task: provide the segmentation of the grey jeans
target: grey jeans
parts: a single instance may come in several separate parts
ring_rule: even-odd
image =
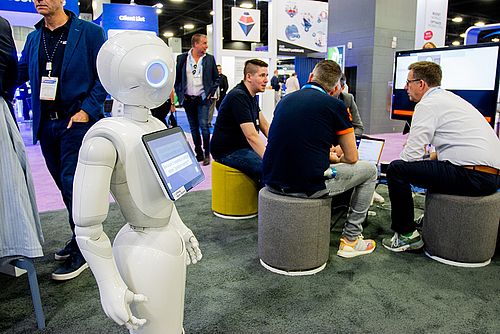
[[[377,176],[377,169],[374,164],[366,161],[359,161],[354,164],[339,163],[331,166],[337,170],[337,174],[335,178],[325,180],[326,187],[328,191],[328,196],[334,196],[353,188],[354,190],[350,200],[350,206],[348,212],[347,221],[344,226],[342,234],[352,241],[363,232],[362,224],[364,221],[371,203],[376,184]]]

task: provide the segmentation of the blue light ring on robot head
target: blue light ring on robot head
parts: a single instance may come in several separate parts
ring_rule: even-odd
[[[154,88],[158,88],[164,86],[168,79],[169,73],[167,65],[161,60],[153,60],[147,67],[145,73],[145,77],[146,81],[150,86]],[[158,76],[158,73],[153,73],[153,71],[157,71],[160,67],[162,71],[159,78],[155,78]]]

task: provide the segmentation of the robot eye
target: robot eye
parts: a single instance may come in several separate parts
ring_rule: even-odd
[[[159,60],[153,62],[147,67],[146,72],[146,78],[147,82],[151,87],[156,88],[163,86],[166,82],[168,77],[168,70],[166,64]]]

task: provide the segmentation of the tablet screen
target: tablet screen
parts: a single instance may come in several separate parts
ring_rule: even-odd
[[[184,134],[180,126],[143,135],[142,139],[153,166],[162,184],[164,192],[173,200],[177,200],[188,191],[204,180],[204,175]]]
[[[381,139],[373,139],[361,138],[358,148],[358,152],[359,160],[373,162],[371,163],[377,164],[379,163],[380,157],[384,146],[385,140]]]

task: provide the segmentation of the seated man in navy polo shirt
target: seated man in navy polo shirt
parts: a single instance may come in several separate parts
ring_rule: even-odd
[[[297,197],[314,198],[337,195],[353,188],[347,220],[344,226],[337,255],[348,258],[371,253],[377,247],[373,240],[364,240],[362,234],[362,224],[365,220],[375,187],[377,172],[375,165],[365,161],[358,161],[358,152],[356,147],[354,130],[344,103],[337,98],[341,90],[339,81],[342,74],[340,66],[331,60],[323,60],[317,64],[309,77],[308,83],[300,90],[285,96],[276,107],[272,124],[269,133],[268,143],[263,161],[263,179],[266,186],[273,192]],[[332,145],[337,148],[331,151]]]
[[[268,81],[268,64],[258,59],[252,59],[245,62],[243,81],[230,91],[223,100],[218,113],[210,146],[212,156],[217,162],[239,170],[246,174],[262,188],[262,159],[265,149],[264,139],[259,135],[259,129],[267,137],[269,128],[269,124],[261,112],[255,97],[258,92],[264,92]]]

